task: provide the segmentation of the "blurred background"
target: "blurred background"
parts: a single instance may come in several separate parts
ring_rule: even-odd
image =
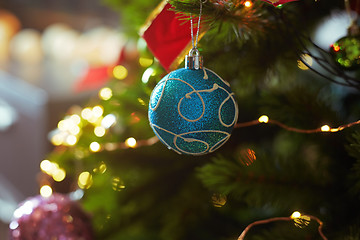
[[[25,198],[38,193],[38,179],[34,176],[38,174],[40,162],[51,149],[47,135],[50,130],[55,128],[58,120],[62,118],[67,109],[75,104],[81,104],[91,96],[101,83],[90,84],[84,81],[89,70],[115,64],[125,43],[125,38],[119,33],[120,25],[118,13],[114,12],[97,0],[1,0],[0,5],[0,153],[1,166],[0,171],[0,239],[7,239],[8,224],[16,205]]]

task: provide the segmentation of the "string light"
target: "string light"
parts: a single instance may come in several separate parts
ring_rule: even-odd
[[[113,76],[117,79],[121,80],[125,79],[128,75],[128,71],[125,67],[121,65],[118,65],[113,68]]]
[[[87,107],[82,110],[80,116],[76,114],[67,117],[58,123],[58,127],[66,131],[67,132],[62,131],[54,134],[51,138],[52,143],[57,146],[61,145],[74,146],[77,142],[81,129],[79,126],[81,123],[81,117],[91,123],[95,125],[94,130],[94,134],[98,137],[103,137],[106,133],[106,129],[108,129],[115,124],[117,120],[115,114],[109,114],[103,117],[104,109],[102,105],[98,105],[93,107]],[[302,129],[289,126],[276,120],[271,119],[266,115],[261,115],[258,119],[246,122],[237,123],[233,128],[241,128],[253,126],[261,124],[274,124],[288,131],[307,134],[316,133],[335,133],[351,127],[360,124],[360,120],[335,127],[331,127],[328,125],[322,125],[321,127],[313,129]],[[91,152],[99,152],[104,150],[111,151],[122,149],[135,148],[143,146],[149,146],[158,142],[160,140],[155,136],[148,139],[142,140],[136,140],[135,138],[131,137],[125,140],[125,142],[111,143],[112,142],[106,143],[102,146],[96,142],[92,142],[89,147]],[[137,99],[140,103],[144,100],[141,99]]]
[[[115,191],[120,191],[124,189],[125,189],[126,186],[125,185],[122,179],[118,177],[114,177],[112,180],[112,189]]]
[[[151,58],[140,57],[139,60],[139,62],[140,66],[144,67],[148,67],[153,64],[154,60]]]
[[[146,69],[143,74],[141,79],[143,83],[147,83],[149,81],[150,77],[155,75],[155,72],[153,68],[150,67]]]
[[[84,108],[81,112],[81,117],[86,120],[90,119],[92,115],[92,111],[90,107],[88,107]]]
[[[65,179],[66,175],[66,173],[64,169],[60,168],[58,169],[54,172],[52,176],[54,180],[54,181],[59,182],[63,181]]]
[[[106,129],[102,126],[98,126],[94,128],[94,133],[97,137],[101,137],[105,135],[106,131]]]
[[[326,125],[324,125],[319,129],[323,132],[329,132],[331,130],[330,126]]]
[[[106,87],[101,89],[100,88],[99,94],[98,94],[100,98],[101,99],[106,101],[107,100],[111,99],[111,98],[113,95],[112,90],[110,88]]]
[[[359,125],[360,124],[360,120],[347,124],[341,125],[335,128],[331,127],[328,125],[324,125],[318,128],[314,129],[303,129],[291,127],[276,120],[273,120],[268,117],[269,116],[263,115],[257,120],[249,121],[250,122],[237,123],[234,128],[239,128],[253,126],[263,123],[268,123],[276,125],[288,131],[296,132],[301,133],[306,133],[310,134],[310,133],[331,132],[338,132],[355,125]]]
[[[352,126],[360,124],[360,120],[334,128],[327,125],[322,125],[324,126],[314,129],[301,129],[288,126],[278,121],[270,119],[267,115],[263,115],[257,119],[247,122],[237,123],[234,128],[240,128],[253,126],[261,124],[273,124],[278,126],[288,131],[310,134],[311,133],[315,133],[330,132],[332,133],[341,131]],[[109,151],[113,151],[121,149],[134,148],[145,146],[150,146],[158,142],[160,140],[155,136],[148,139],[142,140],[136,140],[135,138],[131,137],[125,140],[125,142],[114,143],[108,142],[110,143],[105,143],[103,148],[98,149],[97,151],[102,151],[104,150]]]
[[[113,114],[109,114],[107,115],[102,119],[101,124],[103,127],[107,129],[114,125],[116,122],[116,116]]]
[[[60,182],[64,180],[66,176],[66,171],[62,168],[60,168],[58,164],[45,159],[40,164],[40,169],[45,173],[51,176],[55,181]]]
[[[90,151],[95,152],[99,152],[101,148],[101,145],[97,142],[92,142],[89,146]]]
[[[70,135],[66,137],[65,143],[70,146],[74,146],[77,142],[78,140],[76,136],[74,135]]]
[[[46,198],[51,196],[53,192],[52,188],[48,185],[43,185],[40,189],[40,195],[44,197],[46,197]]]
[[[81,117],[79,115],[75,114],[74,114],[70,116],[70,118],[74,124],[75,123],[77,125],[79,125],[81,122]]]
[[[131,148],[135,148],[137,144],[137,142],[135,138],[131,137],[127,139],[126,138],[125,145]]]
[[[297,211],[296,211],[292,213],[291,218],[294,219],[301,217],[301,213]]]
[[[92,175],[88,172],[83,172],[79,175],[78,180],[78,186],[82,189],[86,189],[90,188],[93,182],[92,177]]]
[[[46,173],[51,172],[51,171],[53,167],[53,163],[52,163],[48,160],[43,160],[40,164],[40,169],[44,172]]]
[[[296,223],[297,220],[302,217],[305,217],[305,219],[314,220],[319,224],[318,228],[318,232],[321,237],[323,240],[327,240],[327,238],[323,233],[322,231],[323,223],[320,219],[314,216],[310,215],[302,215],[300,212],[296,211],[291,216],[287,217],[276,217],[263,220],[256,221],[250,224],[246,227],[238,238],[238,240],[244,240],[246,235],[250,229],[251,228],[257,225],[267,224],[272,222],[283,221],[293,221]]]
[[[252,2],[250,1],[245,1],[244,4],[244,6],[248,8],[252,6]]]
[[[98,105],[96,106],[94,106],[92,110],[92,113],[94,117],[99,118],[103,115],[104,110],[102,106]]]
[[[269,117],[265,115],[263,115],[259,117],[258,122],[261,123],[268,123],[269,119]]]

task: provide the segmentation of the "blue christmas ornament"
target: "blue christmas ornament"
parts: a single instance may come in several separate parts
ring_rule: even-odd
[[[185,154],[200,155],[210,153],[214,151],[220,147],[230,138],[232,130],[237,120],[238,112],[237,104],[229,84],[212,71],[202,67],[202,59],[199,55],[197,49],[192,49],[186,58],[185,63],[185,67],[169,73],[157,84],[152,93],[150,98],[148,115],[151,127],[159,139],[169,148],[180,154]]]

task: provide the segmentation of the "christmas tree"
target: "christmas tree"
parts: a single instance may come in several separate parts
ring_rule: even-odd
[[[324,48],[315,40],[321,26],[344,13],[349,20],[349,25],[336,28],[357,29],[357,14],[359,10],[359,0],[350,1],[320,0],[279,1],[209,0],[203,2],[195,0],[173,0],[168,3],[164,2],[139,0],[106,0],[107,6],[118,11],[124,31],[130,43],[136,42],[136,48],[126,46],[118,65],[110,67],[109,80],[87,104],[70,108],[51,135],[51,141],[56,147],[41,164],[43,175],[40,187],[44,196],[55,192],[76,194],[82,206],[90,214],[96,238],[104,240],[116,239],[179,240],[206,239],[210,240],[253,239],[360,239],[360,222],[358,202],[360,194],[360,134],[358,125],[360,113],[360,54],[359,31],[350,31],[344,35],[349,41],[348,45],[336,39]],[[230,138],[217,150],[194,156],[178,149],[169,149],[162,143],[161,134],[150,127],[148,115],[151,93],[167,73],[184,66],[184,49],[197,37],[195,43],[204,60],[204,66],[213,71],[230,84],[238,109]],[[160,14],[168,10],[181,22],[178,26],[164,24],[170,20]],[[179,44],[179,32],[185,33],[185,44],[170,60],[166,59]],[[190,135],[191,140],[179,137],[183,141],[198,144]],[[149,33],[151,27],[160,30]],[[170,28],[161,32],[164,25]],[[172,114],[170,109],[164,117]],[[330,34],[339,30],[331,29]],[[188,27],[193,20],[193,28]]]

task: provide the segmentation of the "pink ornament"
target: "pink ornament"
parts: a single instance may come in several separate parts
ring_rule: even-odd
[[[9,226],[10,230],[9,240],[47,240],[51,239],[62,240],[94,240],[93,232],[89,216],[84,212],[79,204],[71,200],[65,195],[55,193],[51,196],[47,198],[41,196],[37,196],[30,198],[19,204],[19,207],[14,212],[12,221]]]

